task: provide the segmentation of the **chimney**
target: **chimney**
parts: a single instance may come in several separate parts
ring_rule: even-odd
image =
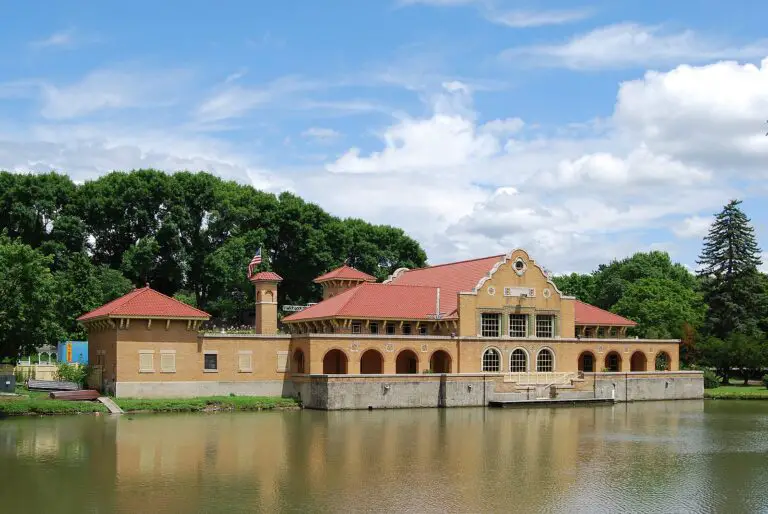
[[[440,319],[440,287],[437,287],[436,296],[436,319]]]

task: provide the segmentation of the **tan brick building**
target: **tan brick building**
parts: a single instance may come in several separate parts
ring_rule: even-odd
[[[201,334],[198,329],[209,315],[145,287],[79,318],[89,331],[89,359],[100,369],[99,387],[120,396],[189,396],[219,394],[295,395],[316,377],[350,376],[373,383],[380,377],[411,376],[410,380],[433,383],[436,374],[458,382],[470,376],[492,377],[499,384],[496,389],[518,390],[542,384],[571,386],[592,376],[607,373],[633,373],[651,378],[655,372],[677,372],[679,364],[679,340],[644,340],[628,337],[627,330],[636,323],[563,294],[535,261],[522,249],[501,255],[411,270],[399,269],[383,283],[376,283],[373,277],[345,265],[315,279],[324,286],[323,300],[284,318],[280,332],[277,319],[277,289],[282,278],[273,272],[259,272],[250,278],[256,289],[256,334]]]

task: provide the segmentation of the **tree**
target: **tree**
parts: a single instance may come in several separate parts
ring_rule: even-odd
[[[43,345],[57,343],[62,333],[57,321],[55,312],[50,306],[52,300],[55,296],[55,283],[49,268],[52,260],[30,246],[17,241],[12,241],[6,236],[0,236],[0,300],[0,362],[5,358],[16,359],[22,355],[34,353],[35,348]]]
[[[131,290],[131,282],[118,271],[103,265],[94,265],[85,253],[69,254],[62,267],[54,273],[54,293],[49,305],[45,305],[47,310],[53,309],[57,317],[57,324],[61,327],[64,336],[70,339],[84,339],[86,335],[84,328],[75,321],[77,317],[125,294]]]
[[[699,326],[703,320],[706,309],[700,294],[674,280],[667,278],[643,278],[627,285],[623,295],[610,310],[637,322],[638,326],[634,328],[635,334],[645,338],[683,338],[685,325]]]
[[[647,278],[668,279],[676,282],[689,289],[695,289],[696,285],[695,276],[679,263],[673,263],[667,252],[653,251],[648,253],[639,252],[625,259],[612,261],[609,265],[600,265],[594,275],[594,305],[608,310],[620,300],[629,285],[641,279]]]
[[[585,274],[572,273],[568,275],[553,276],[553,281],[562,293],[568,295],[573,296],[586,303],[592,304],[594,301],[595,280],[593,275]]]
[[[698,262],[706,302],[709,306],[706,322],[706,332],[723,339],[735,332],[746,334],[756,334],[765,317],[766,309],[766,293],[757,268],[761,265],[760,253],[750,221],[739,207],[740,201],[732,200],[717,214],[708,234],[704,241],[704,246]]]

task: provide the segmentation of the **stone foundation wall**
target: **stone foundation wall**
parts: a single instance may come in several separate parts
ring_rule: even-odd
[[[495,384],[500,377],[477,375],[372,375],[345,376],[317,375],[295,380],[295,386],[305,407],[314,409],[329,410],[434,407],[486,406],[493,395]]]
[[[621,373],[605,373],[585,374],[585,379],[589,375],[593,375],[594,382],[592,387],[597,397],[614,397],[618,401],[668,400],[689,399],[702,399],[704,394],[703,373],[698,371],[679,371],[677,372],[643,372]]]
[[[292,382],[288,380],[264,380],[262,381],[214,381],[154,382],[117,382],[115,388],[115,396],[121,398],[186,398],[210,396],[227,396],[231,394],[246,396],[263,396],[292,397],[297,395]]]

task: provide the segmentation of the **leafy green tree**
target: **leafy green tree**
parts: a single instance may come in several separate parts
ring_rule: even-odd
[[[66,337],[72,339],[84,339],[86,335],[84,328],[75,321],[77,317],[129,292],[132,287],[131,282],[118,271],[103,265],[94,265],[85,253],[69,254],[61,268],[54,273],[54,292],[51,303],[45,308],[54,310],[57,317],[57,323],[62,329]]]
[[[54,279],[49,269],[51,258],[44,255],[30,246],[18,241],[12,241],[6,236],[0,236],[0,320],[0,362],[5,358],[17,359],[21,355],[33,353],[36,347],[57,343],[62,332],[57,322],[55,311],[49,307],[55,295],[55,286]]]
[[[589,274],[584,274],[572,273],[568,275],[553,276],[553,281],[561,292],[567,295],[573,296],[586,303],[592,304],[594,301],[595,279],[593,275]]]
[[[645,338],[683,338],[685,325],[699,326],[703,320],[706,308],[700,294],[676,281],[668,278],[643,278],[627,285],[622,296],[611,309],[614,312],[637,322],[638,326],[634,328],[635,334]]]
[[[726,205],[721,212],[717,214],[708,234],[704,241],[704,247],[698,262],[706,302],[709,306],[705,328],[707,332],[722,339],[726,338],[732,333],[754,334],[759,331],[760,325],[766,317],[766,292],[758,271],[761,264],[760,251],[749,218],[740,210],[741,201],[733,200]]]
[[[600,265],[598,269],[594,274],[594,305],[608,310],[619,301],[631,283],[646,278],[668,279],[679,283],[684,287],[691,289],[696,289],[696,278],[682,264],[672,262],[668,253],[659,251],[654,251],[646,253],[640,252],[628,258],[613,261],[607,265]]]

